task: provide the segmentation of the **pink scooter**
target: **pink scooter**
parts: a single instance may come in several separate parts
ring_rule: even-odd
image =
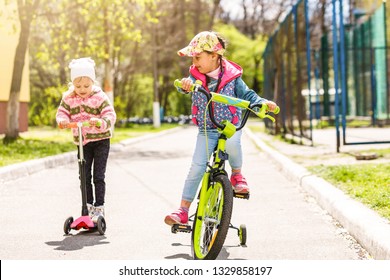
[[[81,183],[82,205],[81,216],[75,220],[74,220],[72,216],[66,219],[64,225],[64,232],[67,236],[71,229],[78,230],[83,229],[88,230],[97,229],[100,234],[104,235],[106,228],[106,223],[104,217],[99,216],[96,222],[93,221],[89,215],[87,206],[86,189],[85,159],[84,158],[82,141],[82,127],[90,126],[90,122],[72,122],[64,127],[59,128],[77,128],[79,137],[79,157],[78,161],[79,165],[79,171]]]

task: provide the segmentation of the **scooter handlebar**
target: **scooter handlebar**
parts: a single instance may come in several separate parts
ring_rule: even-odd
[[[59,127],[61,129],[73,128],[82,127],[90,127],[91,125],[89,121],[86,121],[82,122],[71,122],[66,125],[65,126],[60,124]],[[100,127],[102,123],[100,120],[96,123],[97,128],[98,127]]]

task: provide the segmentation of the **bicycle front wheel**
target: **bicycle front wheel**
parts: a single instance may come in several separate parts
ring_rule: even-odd
[[[206,199],[200,200],[198,206],[194,220],[192,235],[192,248],[194,259],[200,259],[209,260],[216,259],[222,248],[229,228],[232,213],[233,203],[233,192],[230,181],[227,176],[222,174],[215,176],[214,181],[210,181],[210,186],[207,192]]]

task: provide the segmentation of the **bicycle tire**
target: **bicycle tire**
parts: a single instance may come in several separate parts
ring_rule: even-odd
[[[217,258],[222,248],[226,238],[230,223],[233,207],[233,192],[230,181],[226,175],[221,174],[216,176],[215,175],[213,182],[209,182],[214,186],[211,186],[206,197],[205,201],[199,201],[193,225],[192,236],[192,253],[195,260],[213,260]]]

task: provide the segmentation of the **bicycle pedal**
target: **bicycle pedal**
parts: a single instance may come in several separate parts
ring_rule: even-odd
[[[192,229],[190,225],[182,224],[173,224],[171,228],[171,232],[176,234],[178,232],[182,232],[189,233],[193,230]]]
[[[239,193],[233,192],[233,196],[236,198],[242,199],[246,199],[248,200],[250,196],[250,193]]]

